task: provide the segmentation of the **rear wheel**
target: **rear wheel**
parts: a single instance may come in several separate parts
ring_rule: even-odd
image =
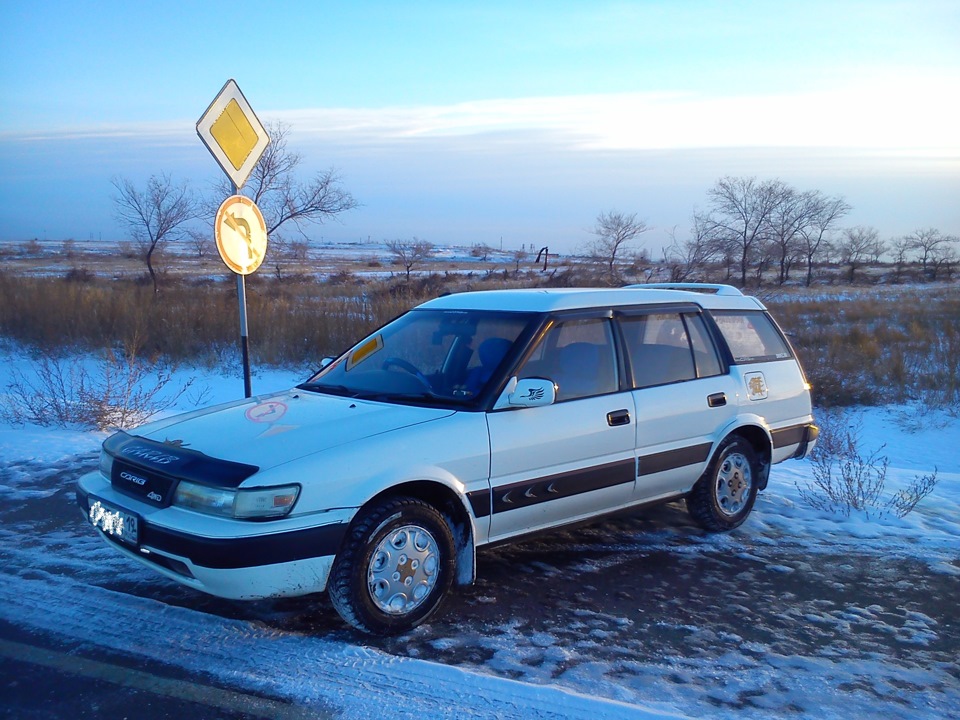
[[[705,473],[698,481],[686,500],[688,510],[696,522],[707,530],[716,532],[730,530],[742,524],[751,511],[756,499],[760,474],[756,452],[750,443],[742,437],[732,436],[725,439],[720,445]]]
[[[455,550],[450,524],[433,506],[414,498],[402,497],[387,500],[362,511],[354,521],[331,571],[328,590],[333,606],[347,622],[361,631],[382,635],[404,632],[422,623],[435,613],[451,586],[454,575]]]

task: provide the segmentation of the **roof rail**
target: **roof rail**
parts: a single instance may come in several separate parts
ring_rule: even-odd
[[[631,289],[661,289],[676,290],[714,294],[722,296],[743,296],[743,293],[737,288],[733,286],[725,284],[709,283],[680,282],[678,283],[660,283],[636,284],[625,286]]]

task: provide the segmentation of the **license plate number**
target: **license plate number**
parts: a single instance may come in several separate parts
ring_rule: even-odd
[[[93,525],[107,534],[127,544],[136,545],[138,541],[138,516],[113,507],[100,500],[95,500],[89,507],[89,520]]]

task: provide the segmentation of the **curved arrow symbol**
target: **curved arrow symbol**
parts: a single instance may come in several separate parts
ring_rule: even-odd
[[[225,224],[240,235],[243,239],[248,251],[248,256],[252,264],[260,259],[260,254],[252,241],[250,224],[245,218],[235,216],[233,213],[228,213],[224,219]]]

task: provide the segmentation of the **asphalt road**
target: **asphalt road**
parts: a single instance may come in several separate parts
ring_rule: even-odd
[[[126,657],[106,655],[102,648],[82,648],[58,643],[57,639],[27,633],[4,622],[0,623],[0,717],[22,720],[100,720],[105,717],[114,720],[182,720],[186,718],[202,718],[206,720],[285,720],[297,718],[323,718],[325,714],[314,712],[308,713],[287,703],[254,695],[218,684],[208,684],[186,676],[176,668]]]

